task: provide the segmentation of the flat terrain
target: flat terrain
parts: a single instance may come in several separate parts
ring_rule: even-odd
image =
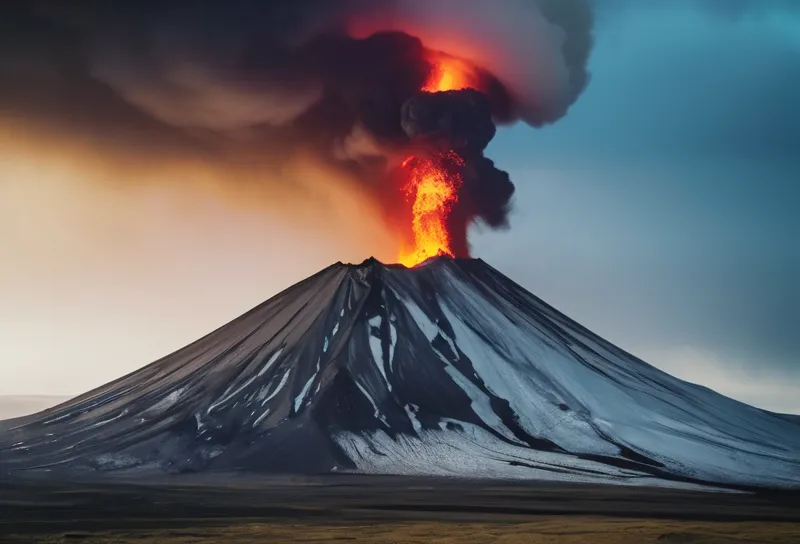
[[[245,543],[256,542],[357,542],[372,543],[429,542],[476,543],[494,542],[713,543],[731,542],[767,543],[800,542],[800,495],[789,493],[713,493],[650,488],[493,482],[395,477],[344,476],[317,478],[255,478],[232,475],[219,475],[201,480],[189,477],[110,484],[90,481],[57,483],[41,480],[3,480],[0,484],[0,542],[174,543],[203,542]]]

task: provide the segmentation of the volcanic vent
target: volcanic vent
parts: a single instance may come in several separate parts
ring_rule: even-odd
[[[342,471],[621,482],[700,481],[733,484],[797,485],[800,481],[800,426],[788,418],[753,408],[665,374],[593,335],[480,260],[438,257],[414,268],[384,265],[372,259],[356,266],[338,263],[297,284],[198,341],[123,378],[43,413],[0,423],[0,453],[3,471],[192,471],[237,469],[270,472],[311,473]]]

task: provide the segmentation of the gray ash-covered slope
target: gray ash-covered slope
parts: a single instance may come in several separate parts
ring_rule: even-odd
[[[372,259],[358,265],[335,264],[299,283],[200,340],[136,372],[45,412],[0,423],[0,460],[3,472],[32,471],[242,470],[291,473],[358,472],[640,483],[707,482],[740,486],[795,486],[800,484],[800,423],[732,400],[710,390],[671,377],[605,341],[555,310],[480,260],[437,258],[413,269],[384,265]]]

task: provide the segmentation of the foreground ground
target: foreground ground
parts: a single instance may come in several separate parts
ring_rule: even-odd
[[[111,485],[95,482],[53,483],[45,480],[25,481],[7,479],[0,482],[0,542],[174,543],[203,542],[246,543],[316,542],[413,543],[527,542],[624,543],[780,543],[800,542],[800,496],[791,493],[747,494],[693,492],[659,489],[602,486],[472,482],[457,480],[374,477],[359,477],[254,479],[221,474],[213,479],[168,479]]]

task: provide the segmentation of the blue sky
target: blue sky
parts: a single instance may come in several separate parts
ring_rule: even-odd
[[[750,382],[753,390],[744,395],[751,403],[768,398],[776,409],[799,410],[800,384],[800,188],[800,12],[781,2],[599,2],[596,44],[591,61],[592,82],[565,119],[538,131],[519,125],[500,132],[488,153],[509,170],[518,187],[511,231],[475,236],[475,252],[534,292],[609,339],[688,380],[707,383]],[[780,383],[780,393],[769,388]]]

